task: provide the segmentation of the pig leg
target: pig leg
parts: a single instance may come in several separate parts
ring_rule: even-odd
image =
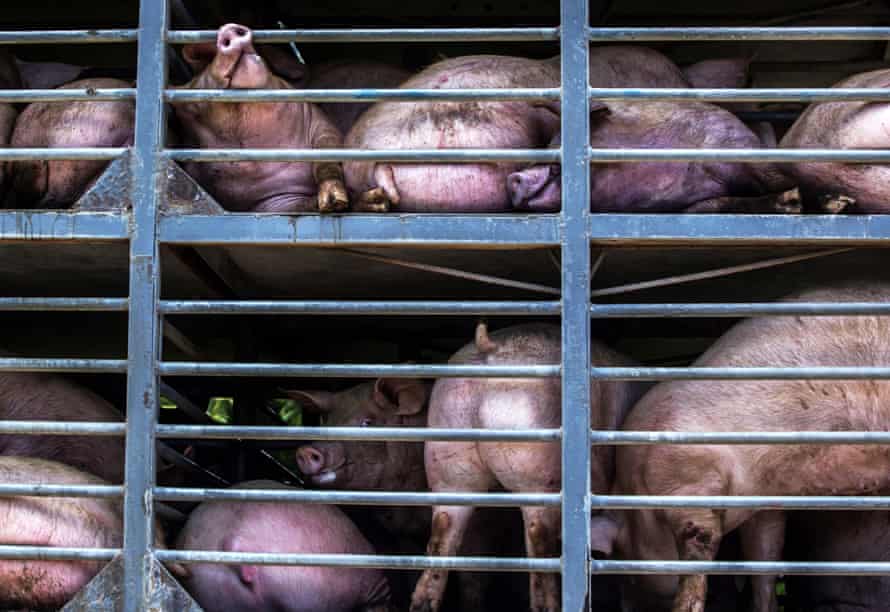
[[[457,553],[475,508],[467,506],[434,506],[431,533],[426,553],[431,556],[452,556]],[[410,612],[437,612],[441,606],[449,572],[437,569],[426,569],[415,587],[410,608]]]
[[[679,558],[682,561],[712,561],[716,556],[722,535],[722,524],[720,519],[712,510],[689,510],[683,513],[672,512],[668,518],[676,535]],[[673,612],[704,612],[707,595],[707,587],[706,574],[681,576],[677,593],[674,600]]]
[[[523,507],[522,511],[525,529],[526,550],[531,558],[560,557],[560,520],[561,516],[559,508],[547,507]],[[549,573],[531,573],[530,578],[530,609],[534,612],[554,612],[560,610],[560,591],[557,574]]]
[[[740,532],[742,553],[745,560],[764,561],[780,561],[784,544],[785,524],[785,514],[781,511],[763,511],[757,513],[740,526]],[[776,575],[758,575],[751,577],[752,589],[752,597],[751,612],[777,612],[778,605],[775,593]]]
[[[796,188],[781,193],[752,197],[722,197],[701,201],[685,209],[684,212],[701,214],[702,213],[725,214],[735,213],[746,214],[799,214],[803,211],[799,192]]]
[[[378,187],[366,191],[359,195],[358,201],[354,203],[353,210],[365,212],[388,212],[390,208],[398,205],[400,197],[394,178],[391,165],[385,164],[377,164],[374,169],[374,179]]]

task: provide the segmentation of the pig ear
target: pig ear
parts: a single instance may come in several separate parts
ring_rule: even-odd
[[[705,60],[686,66],[683,70],[684,75],[694,88],[743,88],[748,85],[750,64],[752,60],[748,57],[734,57]]]
[[[429,395],[429,386],[420,379],[394,379],[380,378],[375,383],[373,394],[375,403],[382,409],[395,410],[395,414],[401,416],[409,416],[416,415],[423,411],[426,406]]]
[[[185,61],[190,66],[194,73],[198,73],[211,63],[215,57],[217,52],[216,44],[212,42],[200,43],[185,45],[182,50],[182,54]]]
[[[612,555],[614,543],[618,536],[620,530],[620,526],[616,520],[609,516],[601,514],[592,517],[590,530],[591,550],[592,554],[607,557]]]
[[[334,393],[323,391],[282,390],[287,396],[298,401],[303,409],[309,412],[316,413],[327,413],[332,410],[334,402]]]

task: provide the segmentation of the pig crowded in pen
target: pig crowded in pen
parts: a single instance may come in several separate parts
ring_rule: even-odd
[[[889,485],[890,449],[880,445],[650,445],[621,447],[617,450],[614,495],[858,495],[880,492]],[[656,386],[635,405],[622,426],[628,431],[885,431],[890,425],[888,409],[890,382],[866,380],[717,380],[713,381],[669,381]],[[780,561],[787,518],[782,511],[735,508],[723,510],[685,507],[609,512],[594,518],[591,534],[594,550],[628,559],[712,561],[724,536],[738,529],[743,557],[749,560]],[[734,326],[693,364],[698,367],[727,367],[884,366],[890,362],[890,351],[885,340],[890,330],[890,316],[837,316],[791,317],[775,316],[748,320]],[[622,611],[697,612],[703,610],[707,589],[706,576],[642,575],[625,578]],[[884,284],[852,284],[802,292],[788,301],[819,302],[888,302],[890,287]],[[753,576],[751,611],[776,612],[775,576]]]

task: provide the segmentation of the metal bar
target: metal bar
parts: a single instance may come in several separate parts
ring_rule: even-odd
[[[303,42],[334,42],[338,43],[357,42],[512,42],[529,41],[554,41],[559,39],[559,29],[552,27],[541,27],[537,28],[405,28],[393,29],[389,28],[367,29],[357,28],[313,30],[295,30],[291,29],[269,30],[253,30],[253,37],[257,42],[270,43]],[[169,32],[168,39],[169,43],[180,44],[216,40],[217,31],[213,30],[177,30]]]
[[[359,315],[395,315],[418,316],[469,314],[509,316],[536,316],[559,315],[561,308],[559,301],[501,301],[469,302],[431,301],[312,301],[281,300],[277,301],[191,300],[162,300],[159,305],[160,312],[166,315],[181,314],[284,314],[301,315],[314,314]],[[0,298],[0,310],[4,301]]]
[[[125,424],[121,422],[79,422],[57,421],[32,421],[28,420],[18,421],[8,421],[0,420],[0,434],[25,435],[79,435],[102,436],[124,436],[126,429]]]
[[[560,96],[560,88],[511,88],[497,89],[480,89],[320,89],[316,90],[292,89],[268,90],[194,89],[182,89],[166,90],[165,97],[168,102],[177,103],[196,101],[231,102],[280,102],[284,101],[335,102],[417,101],[535,101],[558,100]],[[887,90],[876,89],[869,92],[886,92]]]
[[[127,360],[101,359],[69,359],[37,358],[0,358],[0,372],[6,371],[11,372],[37,372],[102,373],[123,373],[127,371]]]
[[[604,496],[592,495],[591,500],[592,507],[602,509],[608,508],[625,510],[647,508],[687,508],[732,509],[746,508],[763,510],[770,509],[817,510],[890,510],[890,497],[864,496],[619,496]]]
[[[843,101],[890,101],[890,89],[861,88],[763,88],[741,89],[728,88],[722,89],[709,88],[703,89],[656,88],[589,88],[590,97],[599,100],[700,100],[714,102],[806,102]]]
[[[561,429],[521,430],[424,428],[378,427],[365,428],[359,427],[323,427],[313,426],[295,427],[273,426],[221,426],[217,425],[201,426],[160,424],[156,427],[157,437],[168,439],[235,439],[258,440],[344,440],[413,442],[430,440],[441,441],[471,441],[558,442],[561,437]]]
[[[0,102],[13,103],[53,102],[72,101],[106,101],[129,100],[135,99],[136,90],[131,88],[90,88],[88,89],[37,89],[15,90],[0,90]]]
[[[0,44],[54,44],[58,43],[73,44],[96,43],[115,43],[136,42],[138,35],[138,29],[105,29],[97,30],[91,29],[89,30],[49,30],[27,31],[0,31]]]
[[[156,556],[161,562],[195,563],[279,565],[399,569],[414,569],[437,568],[454,570],[503,571],[526,572],[560,572],[560,559],[544,559],[473,557],[441,557],[386,555],[326,554],[288,554],[206,551],[166,550],[157,550]]]
[[[803,162],[890,163],[890,150],[843,150],[821,149],[635,149],[612,149],[590,148],[591,162],[598,163],[656,161],[713,161],[758,163],[773,162]]]
[[[409,150],[317,149],[269,149],[243,148],[241,149],[168,149],[165,153],[169,159],[176,161],[211,162],[250,161],[274,162],[297,161],[366,161],[464,163],[504,161],[549,163],[559,161],[559,149],[443,149]]]
[[[410,377],[497,377],[509,378],[554,377],[560,375],[560,367],[556,365],[532,365],[528,366],[512,365],[485,366],[477,365],[358,364],[287,364],[265,363],[189,362],[167,362],[159,363],[159,373],[164,376],[262,376],[375,378],[381,376]],[[890,378],[890,367],[886,374]]]
[[[598,431],[591,434],[591,443],[597,445],[638,445],[661,444],[758,444],[890,444],[890,432],[866,431],[804,431],[790,432],[768,431],[732,432],[624,431]]]
[[[154,428],[158,421],[159,383],[157,364],[160,355],[161,333],[160,317],[157,311],[161,271],[157,230],[157,220],[165,173],[162,152],[166,125],[163,95],[167,77],[166,36],[168,25],[168,0],[140,0],[139,25],[135,141],[131,157],[131,194],[133,225],[130,247],[127,404],[126,464],[124,510],[124,583],[121,596],[123,612],[147,612],[152,606],[152,572],[154,540],[154,503],[150,493],[155,484],[156,454]]]
[[[111,160],[123,154],[128,149],[124,148],[98,147],[94,148],[84,147],[75,147],[71,148],[6,148],[0,149],[0,161],[53,160]]]
[[[77,311],[100,312],[113,312],[128,311],[128,300],[123,298],[11,298],[0,298],[0,311]]]
[[[124,486],[100,485],[58,485],[41,483],[39,484],[0,484],[0,497],[20,496],[43,497],[86,498],[119,498],[123,496]]]
[[[561,134],[562,172],[561,275],[563,310],[561,334],[562,376],[562,392],[561,407],[563,434],[561,453],[563,505],[561,517],[562,611],[581,612],[586,608],[590,583],[590,467],[591,463],[590,422],[591,385],[588,370],[590,366],[590,277],[591,263],[589,233],[590,198],[589,123],[588,96],[589,82],[587,29],[589,21],[589,3],[585,0],[560,0],[562,111]]]
[[[780,303],[672,303],[650,304],[594,304],[591,308],[591,316],[597,318],[694,317],[738,317],[761,316],[817,316],[890,315],[890,303],[851,302],[847,303],[827,302],[784,302]]]
[[[890,562],[712,562],[690,561],[613,561],[592,561],[591,570],[603,574],[666,574],[670,575],[689,574],[734,575],[766,575],[773,574],[796,575],[834,575],[855,576],[860,575],[877,576],[890,575]]]
[[[120,553],[121,549],[101,548],[48,547],[39,546],[0,545],[0,559],[9,560],[71,561],[83,560],[96,561],[109,561]]]
[[[493,507],[538,506],[559,506],[560,494],[534,493],[515,494],[509,493],[445,493],[323,490],[302,490],[280,489],[274,490],[189,488],[157,487],[154,491],[154,499],[164,501],[203,501],[288,502],[319,504],[421,506],[440,505],[463,505]]]
[[[0,241],[53,240],[71,241],[76,240],[93,241],[126,240],[129,236],[128,216],[109,213],[26,211],[0,211]]]
[[[649,380],[653,381],[666,380],[847,380],[890,379],[890,367],[870,366],[822,366],[818,367],[690,367],[686,368],[652,367],[591,367],[591,378],[601,380]]]
[[[886,27],[649,27],[588,28],[589,41],[631,41],[640,42],[673,41],[678,42],[701,41],[791,41],[890,40],[890,28]]]

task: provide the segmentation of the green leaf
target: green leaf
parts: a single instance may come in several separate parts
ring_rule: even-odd
[[[786,587],[784,580],[778,580],[776,583],[776,595],[781,597],[782,596],[787,596]]]
[[[303,426],[303,413],[302,408],[298,401],[288,398],[277,398],[269,401],[270,407],[277,413],[282,422],[289,426]]]
[[[167,410],[173,410],[177,409],[177,405],[164,395],[160,395],[160,408]]]
[[[214,397],[209,400],[206,413],[209,418],[215,422],[227,425],[232,423],[234,402],[233,398],[221,397]]]

